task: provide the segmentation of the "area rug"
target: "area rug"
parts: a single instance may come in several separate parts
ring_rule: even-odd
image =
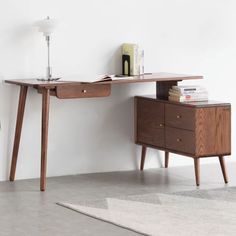
[[[167,193],[154,193],[139,195],[132,195],[113,198],[106,198],[101,200],[80,202],[79,204],[67,203],[60,202],[58,204],[67,208],[97,219],[134,231],[143,235],[164,236],[171,236],[175,235],[182,236],[193,236],[197,235],[201,236],[210,235],[219,236],[236,235],[236,187],[209,190],[198,190],[181,192]]]

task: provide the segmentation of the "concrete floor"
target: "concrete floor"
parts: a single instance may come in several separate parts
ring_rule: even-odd
[[[77,203],[82,200],[91,200],[130,194],[138,194],[158,192],[168,192],[190,190],[196,189],[195,184],[193,166],[187,167],[171,167],[168,169],[150,169],[143,172],[137,171],[133,171],[91,174],[48,178],[47,183],[47,190],[43,193],[39,191],[39,179],[15,181],[14,183],[8,182],[0,182],[0,236],[61,236],[71,236],[76,235],[85,236],[90,235],[103,236],[140,235],[124,229],[83,215],[54,204],[59,201]],[[200,189],[205,189],[220,188],[225,186],[219,165],[214,164],[208,165],[201,165],[201,185]],[[230,183],[227,186],[236,186],[236,177],[235,173],[236,163],[228,163],[228,171]]]

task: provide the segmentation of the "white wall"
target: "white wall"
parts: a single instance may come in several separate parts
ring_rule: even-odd
[[[234,112],[236,104],[235,86],[236,54],[236,2],[231,0],[91,0],[0,0],[0,80],[15,78],[25,78],[36,77],[44,74],[46,60],[45,42],[41,34],[32,27],[33,22],[49,15],[62,23],[53,36],[53,68],[54,74],[63,76],[67,75],[84,74],[88,71],[94,73],[120,73],[119,48],[123,42],[137,42],[145,48],[145,72],[152,72],[162,71],[205,75],[205,80],[191,82],[201,84],[208,88],[211,98],[231,102],[233,114],[232,121],[234,121]],[[112,88],[112,94],[109,98],[74,100],[58,100],[52,97],[51,104],[48,161],[48,176],[107,171],[136,169],[140,155],[140,148],[133,143],[133,96],[139,94],[150,94],[155,92],[155,84],[138,84],[136,85],[117,85]],[[30,90],[28,95],[17,172],[17,179],[39,177],[40,147],[41,96]],[[0,118],[2,128],[0,132],[0,180],[7,179],[9,167],[16,113],[19,87],[0,83]],[[156,151],[148,150],[147,167],[158,167],[163,154]],[[191,159],[178,157],[171,159],[170,165],[185,165],[192,164]],[[233,143],[235,143],[235,131],[233,122]],[[215,160],[203,160],[203,162],[211,162]]]

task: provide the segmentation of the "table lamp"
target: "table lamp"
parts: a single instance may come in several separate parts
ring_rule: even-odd
[[[46,78],[41,78],[37,80],[48,81],[54,81],[59,79],[61,78],[53,78],[52,75],[52,69],[50,65],[50,38],[51,34],[55,29],[57,25],[57,21],[55,19],[51,19],[50,20],[49,15],[46,19],[38,21],[35,24],[36,27],[38,27],[38,31],[41,32],[42,32],[46,39],[47,45],[47,63],[46,74]]]

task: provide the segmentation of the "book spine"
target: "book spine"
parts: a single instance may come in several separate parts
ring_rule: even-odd
[[[202,101],[206,101],[209,99],[207,98],[192,98],[186,99],[181,97],[177,97],[169,96],[169,100],[171,101],[182,102],[193,102]]]
[[[143,50],[139,48],[139,59],[138,63],[139,69],[139,75],[143,75],[144,73],[144,50]]]
[[[194,94],[185,94],[187,95],[182,94],[178,94],[171,92],[169,92],[170,97],[171,96],[183,98],[187,99],[196,98],[204,98],[208,97],[208,94],[204,93]]]
[[[204,89],[196,91],[184,91],[182,92],[178,90],[172,89],[171,89],[168,91],[174,94],[183,95],[189,95],[190,93],[190,95],[194,94],[192,95],[197,94],[201,94],[206,93],[207,95],[207,91]]]
[[[131,75],[139,75],[139,50],[138,45],[134,45],[134,50],[133,48],[134,52],[134,57],[133,70],[133,74]]]
[[[206,90],[202,87],[198,87],[196,86],[184,88],[184,87],[173,86],[172,89],[175,90],[176,90],[180,92],[193,92],[204,91]]]

